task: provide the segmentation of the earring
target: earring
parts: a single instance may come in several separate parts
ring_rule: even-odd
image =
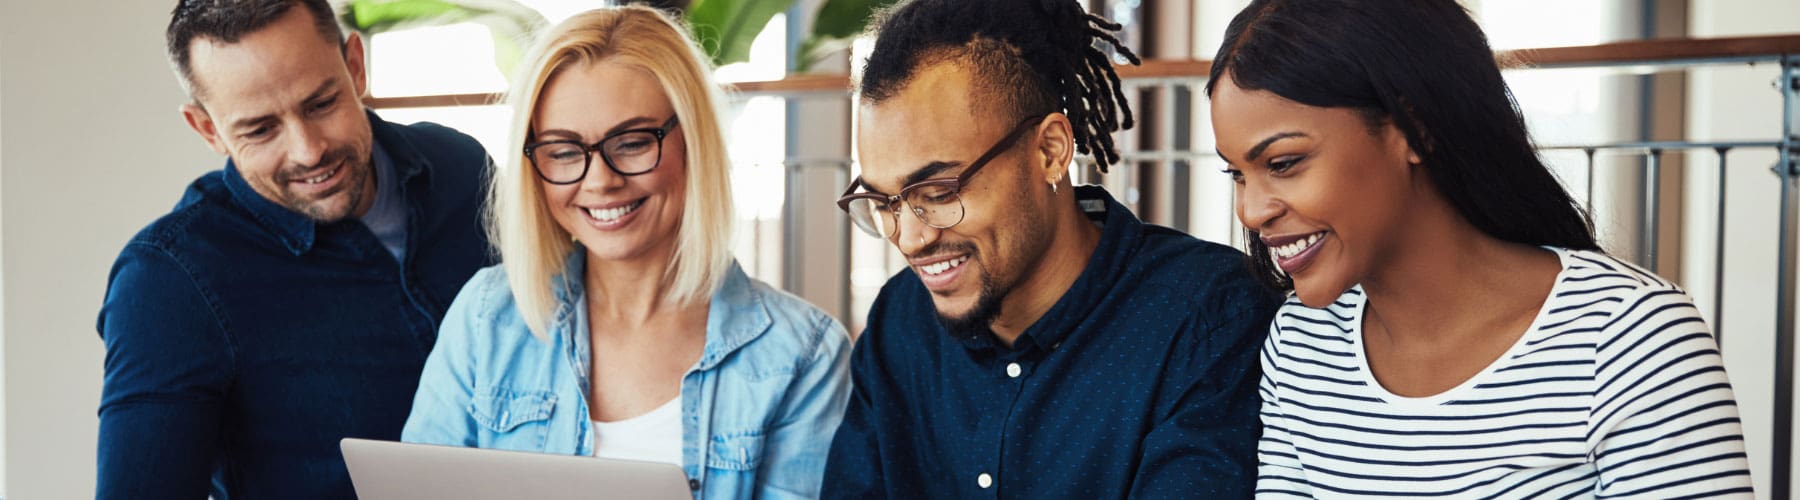
[[[1053,194],[1057,193],[1058,187],[1056,182],[1051,182],[1050,185]]]

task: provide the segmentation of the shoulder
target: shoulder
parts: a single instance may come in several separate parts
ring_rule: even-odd
[[[782,353],[786,356],[809,361],[822,353],[836,353],[849,344],[849,337],[843,325],[823,310],[803,299],[758,280],[745,276],[746,285],[754,299],[759,302],[771,321],[767,331],[753,344],[761,350]]]
[[[929,326],[937,326],[935,305],[931,301],[929,293],[911,268],[907,267],[890,277],[882,286],[869,308],[864,322],[865,328],[857,338],[857,350],[870,350],[866,346],[887,341],[893,336],[885,334],[887,330],[907,331],[924,322],[929,322]],[[898,341],[907,342],[911,335],[901,334]],[[870,352],[887,352],[887,350],[877,348]]]
[[[1246,256],[1237,250],[1221,244],[1200,240],[1168,228],[1146,225],[1144,242],[1121,281],[1135,283],[1136,293],[1164,295],[1167,300],[1194,313],[1198,321],[1211,329],[1216,329],[1223,323],[1254,323],[1260,332],[1281,302],[1281,296],[1257,280],[1245,260]]]
[[[521,353],[555,344],[559,340],[551,339],[547,342],[538,338],[531,333],[519,311],[506,271],[502,265],[493,265],[479,270],[467,281],[454,299],[440,327],[434,350],[451,352],[458,358],[464,357],[493,361],[522,358]],[[491,369],[504,369],[507,363],[500,363]]]
[[[237,230],[252,226],[238,223],[254,223],[250,216],[231,202],[229,192],[223,183],[223,170],[216,170],[203,175],[190,184],[172,210],[149,223],[132,237],[120,257],[124,259],[126,253],[137,251],[157,251],[179,260],[184,258],[197,247],[222,243],[224,239],[248,237]]]
[[[501,312],[514,312],[516,317],[516,303],[507,273],[503,265],[497,264],[479,269],[464,285],[456,297],[453,309],[460,309],[463,317],[471,320],[494,321]]]
[[[1564,275],[1558,284],[1558,293],[1564,284],[1568,284],[1569,290],[1587,294],[1620,291],[1627,293],[1649,290],[1668,290],[1681,291],[1678,286],[1640,267],[1607,254],[1595,251],[1552,249],[1562,256],[1564,268]]]
[[[421,122],[405,125],[382,121],[374,125],[378,129],[375,136],[378,141],[399,141],[404,143],[404,148],[410,148],[428,160],[435,177],[449,176],[450,178],[478,180],[487,174],[490,158],[484,148],[472,137],[457,130],[431,122]],[[392,154],[397,145],[383,143]]]
[[[1271,355],[1280,353],[1284,348],[1302,347],[1314,351],[1324,351],[1328,353],[1354,355],[1354,341],[1352,337],[1361,321],[1363,294],[1360,288],[1352,288],[1339,296],[1337,300],[1323,308],[1313,308],[1304,304],[1296,297],[1290,296],[1281,304],[1271,323],[1265,348]]]
[[[1546,314],[1560,319],[1556,323],[1566,330],[1578,328],[1589,331],[1598,331],[1598,353],[1603,371],[1630,363],[1613,363],[1612,360],[1716,350],[1716,342],[1693,300],[1678,286],[1630,263],[1599,252],[1587,251],[1562,251],[1565,269],[1544,306]]]
[[[1576,319],[1585,324],[1599,324],[1604,336],[1614,338],[1634,332],[1645,332],[1663,329],[1670,322],[1700,322],[1700,317],[1691,298],[1678,286],[1639,267],[1601,252],[1573,250],[1559,250],[1565,267],[1544,306],[1546,314]],[[1609,341],[1603,340],[1603,351]]]

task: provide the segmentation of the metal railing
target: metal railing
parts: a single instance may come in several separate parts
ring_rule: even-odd
[[[1641,156],[1640,195],[1635,199],[1633,255],[1622,256],[1654,271],[1660,256],[1659,238],[1670,221],[1662,220],[1664,156],[1694,151],[1714,153],[1718,186],[1711,247],[1712,328],[1724,346],[1727,203],[1727,179],[1747,169],[1727,160],[1729,152],[1772,150],[1779,156],[1773,170],[1779,189],[1774,332],[1775,356],[1771,484],[1772,498],[1790,498],[1793,438],[1795,309],[1800,202],[1800,35],[1694,40],[1646,40],[1577,47],[1530,49],[1496,54],[1513,72],[1549,68],[1680,68],[1724,64],[1776,64],[1780,70],[1776,86],[1781,98],[1782,128],[1773,140],[1731,141],[1653,141],[1558,145],[1539,148],[1547,152],[1576,152],[1585,156],[1586,202],[1591,210],[1596,196],[1597,154]],[[1231,208],[1231,189],[1223,176],[1204,177],[1200,165],[1215,163],[1200,89],[1211,66],[1207,60],[1147,61],[1143,66],[1118,68],[1142,127],[1119,135],[1122,160],[1108,175],[1100,176],[1078,159],[1079,178],[1102,184],[1145,219],[1242,248],[1241,232]],[[858,276],[886,276],[903,265],[884,241],[862,239],[843,217],[795,222],[798,211],[828,209],[799,205],[796,200],[829,198],[848,181],[856,168],[851,157],[792,157],[762,161],[781,164],[785,180],[779,242],[760,242],[759,251],[781,252],[779,284],[831,310],[855,331],[879,283],[856,283]],[[845,75],[808,75],[767,82],[735,83],[735,98],[777,97],[791,101],[842,102],[853,112],[848,79]],[[369,99],[372,107],[456,106],[492,103],[492,93]],[[797,289],[801,272],[838,273],[835,291]],[[818,256],[799,251],[814,234],[831,234],[841,251]],[[789,134],[812,135],[801,116],[787,119]],[[832,134],[849,141],[848,130],[826,130]],[[1734,336],[1758,335],[1754,331],[1734,330]]]

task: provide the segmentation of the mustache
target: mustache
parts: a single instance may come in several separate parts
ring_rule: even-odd
[[[350,147],[334,148],[325,152],[317,163],[310,165],[295,165],[284,168],[277,173],[276,177],[283,183],[291,182],[316,175],[341,162],[354,156],[354,149]]]

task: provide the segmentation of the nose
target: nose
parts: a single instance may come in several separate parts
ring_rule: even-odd
[[[318,125],[306,120],[299,120],[289,127],[289,159],[293,164],[309,167],[318,166],[329,148],[329,145]]]
[[[913,212],[911,205],[902,205],[897,221],[896,244],[903,255],[909,257],[915,256],[919,251],[929,247],[939,236],[942,230],[931,226],[927,224]]]
[[[1285,212],[1285,203],[1260,182],[1247,176],[1244,182],[1238,185],[1235,207],[1240,221],[1247,229],[1260,233]]]
[[[580,184],[582,190],[603,191],[624,186],[626,177],[615,172],[608,167],[598,153],[590,151],[588,155],[588,164],[586,173]]]

